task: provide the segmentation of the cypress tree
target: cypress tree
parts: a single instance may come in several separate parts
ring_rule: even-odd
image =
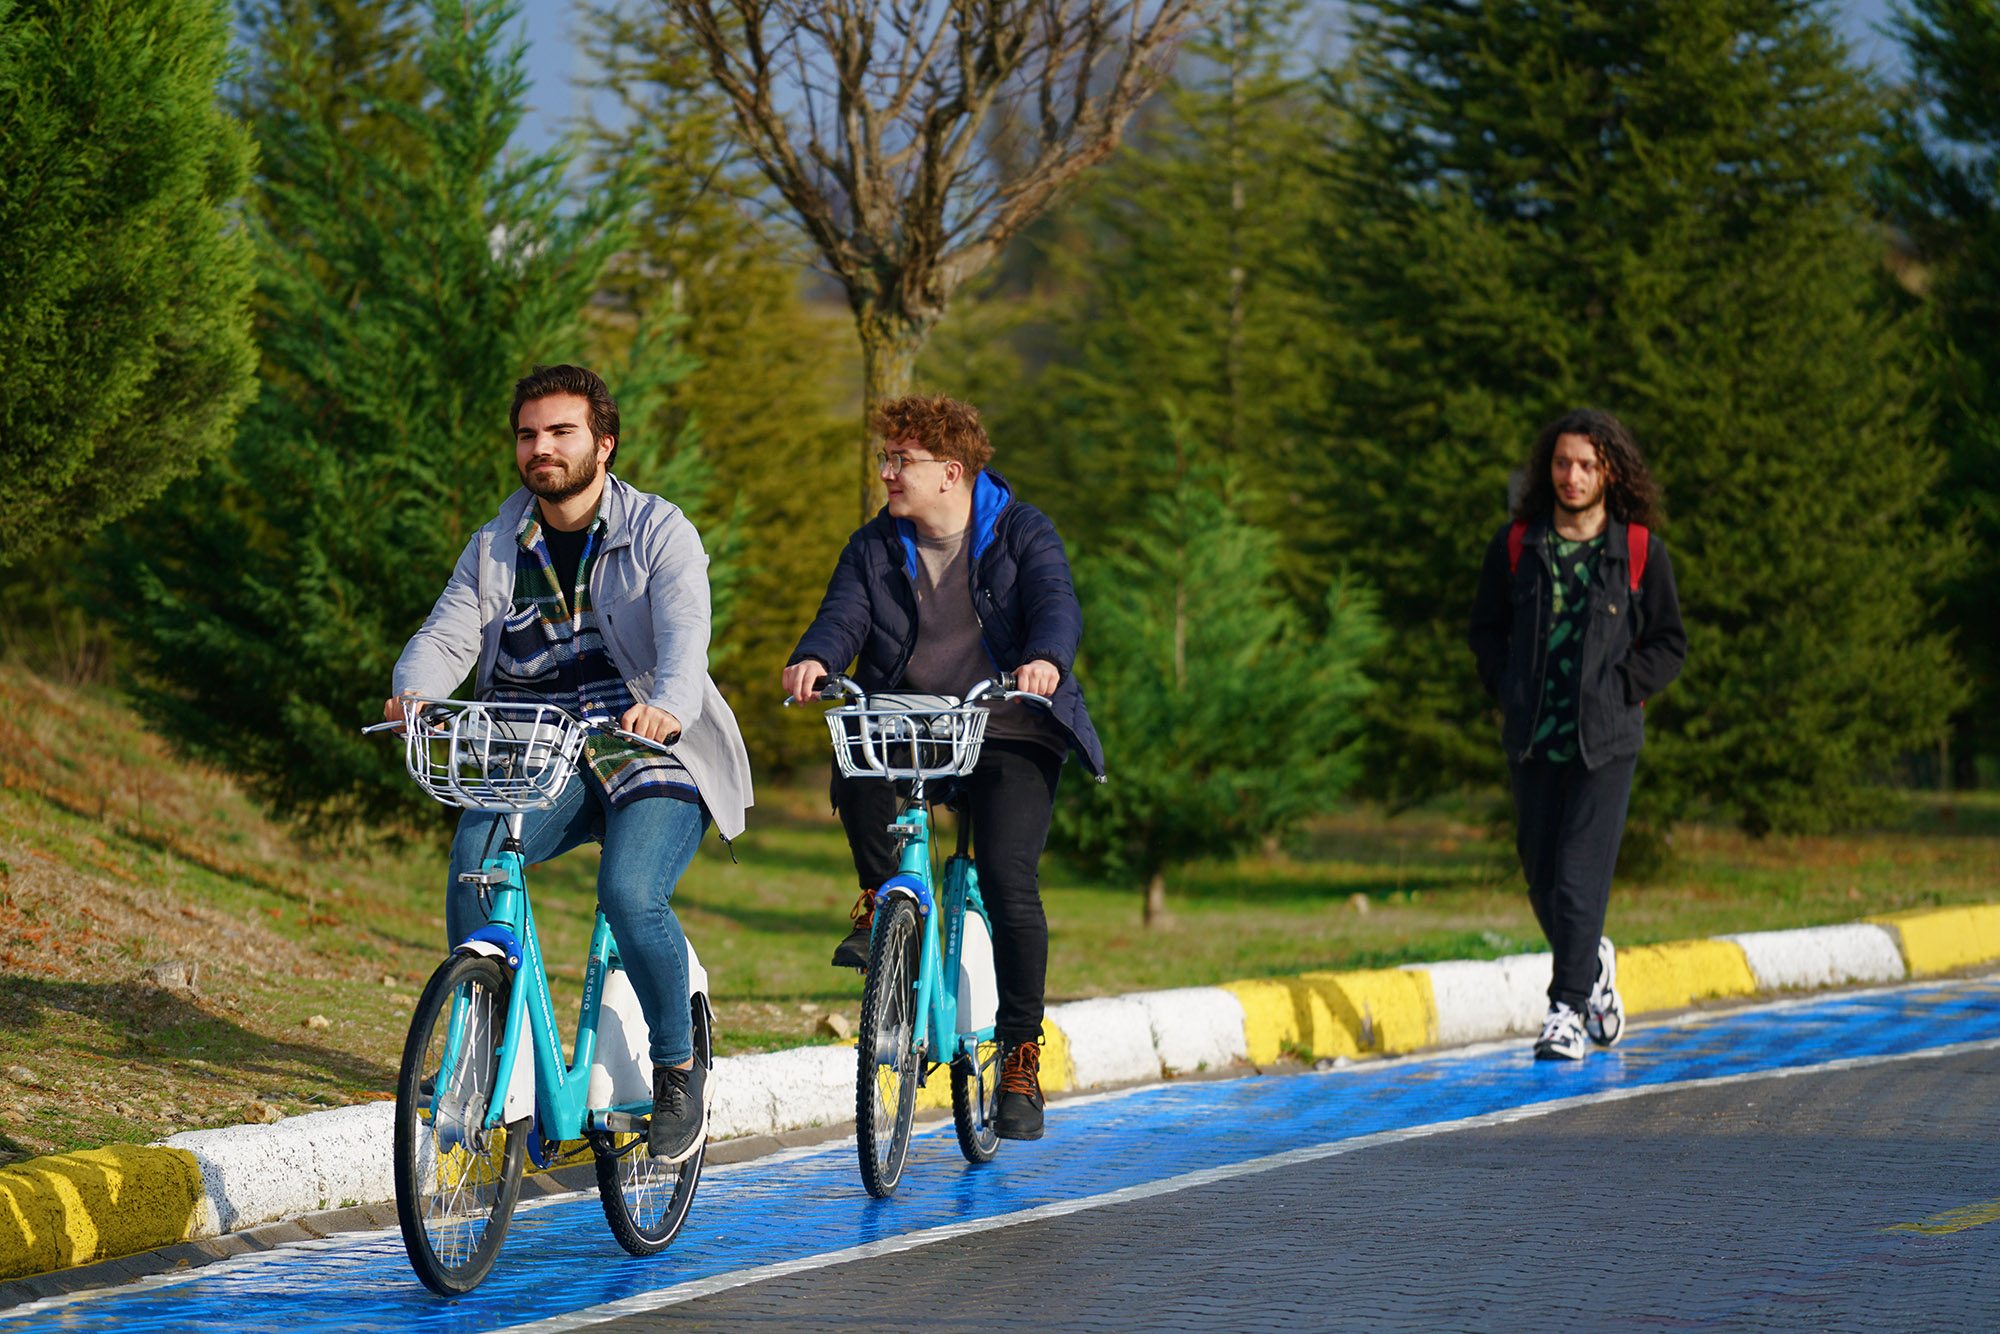
[[[0,367],[0,456],[10,481],[10,514],[0,529],[0,563],[15,561],[61,539],[76,539],[127,513],[222,448],[253,387],[254,354],[250,339],[251,255],[236,204],[248,181],[248,138],[217,105],[218,86],[228,67],[229,13],[218,0],[0,0]]]
[[[103,561],[111,603],[143,665],[138,701],[154,722],[193,753],[235,771],[280,810],[330,819],[396,819],[424,806],[392,747],[356,731],[379,716],[395,656],[428,612],[469,535],[518,484],[507,426],[512,381],[534,363],[577,359],[588,344],[582,314],[608,261],[624,242],[627,199],[615,188],[575,201],[563,186],[564,152],[524,158],[506,151],[528,95],[521,48],[504,44],[514,7],[498,0],[430,0],[413,54],[424,92],[402,101],[370,83],[370,71],[402,68],[392,51],[358,65],[352,81],[332,77],[325,64],[343,51],[291,23],[253,30],[254,120],[267,191],[257,231],[264,386],[227,455],[118,532]],[[676,373],[673,364],[640,360],[622,378],[643,393]],[[643,468],[650,442],[637,435],[622,441],[618,469]],[[349,114],[375,117],[380,134],[346,134]]]
[[[1966,527],[1968,554],[1943,585],[1943,615],[1969,668],[1975,695],[1956,720],[1960,746],[1952,781],[1976,780],[1975,755],[2000,761],[2000,626],[1993,614],[1995,588],[2000,586],[2000,99],[1994,92],[2000,65],[2000,6],[1989,0],[1913,0],[1896,14],[1893,27],[1910,60],[1913,95],[1899,117],[1885,193],[1894,219],[1915,243],[1935,361],[1930,385],[1936,407],[1936,436],[1948,457],[1940,510]]]
[[[1235,500],[1252,523],[1280,528],[1293,521],[1298,419],[1321,379],[1313,372],[1338,354],[1339,335],[1321,317],[1300,281],[1299,265],[1311,259],[1312,148],[1330,133],[1328,106],[1297,72],[1300,6],[1290,0],[1231,0],[1188,43],[1174,76],[1128,141],[1050,234],[1048,282],[1063,292],[1051,349],[1033,381],[992,387],[1003,431],[1032,452],[1022,473],[1058,520],[1076,532],[1100,534],[1129,525],[1149,497],[1177,487],[1176,439],[1201,441],[1199,464],[1238,479]],[[1323,579],[1307,599],[1316,605]]]
[[[1331,198],[1319,244],[1330,305],[1367,353],[1332,386],[1316,500],[1325,521],[1309,549],[1326,568],[1348,562],[1380,587],[1392,636],[1372,717],[1371,780],[1399,801],[1499,771],[1496,728],[1464,648],[1465,617],[1483,548],[1505,517],[1509,480],[1541,421],[1586,403],[1614,410],[1633,427],[1665,489],[1670,541],[1692,645],[1685,675],[1648,713],[1653,736],[1638,797],[1656,817],[1706,809],[1755,830],[1819,828],[1869,808],[1872,782],[1905,749],[1932,741],[1957,696],[1957,674],[1920,593],[1953,555],[1950,537],[1922,519],[1937,467],[1916,402],[1914,329],[1896,316],[1864,198],[1881,101],[1830,28],[1826,5],[1795,0],[1370,1],[1358,15],[1348,138],[1328,153]]]
[[[1088,629],[1077,671],[1089,683],[1092,717],[1105,744],[1108,783],[1066,785],[1056,818],[1056,840],[1095,872],[1143,891],[1148,923],[1163,910],[1167,871],[1191,859],[1229,856],[1328,808],[1358,776],[1359,704],[1370,688],[1358,665],[1377,641],[1369,600],[1336,583],[1327,596],[1324,632],[1315,633],[1275,583],[1276,539],[1238,517],[1200,476],[1183,476],[1171,490],[1147,498],[1139,515],[1102,554],[1078,561],[1078,580]]]

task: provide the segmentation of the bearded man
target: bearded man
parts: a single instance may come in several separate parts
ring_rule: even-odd
[[[1516,804],[1517,846],[1535,914],[1553,954],[1548,1013],[1534,1049],[1537,1059],[1582,1059],[1589,1041],[1608,1048],[1624,1033],[1625,1015],[1616,984],[1616,948],[1602,932],[1636,764],[1644,739],[1644,704],[1680,674],[1687,647],[1670,559],[1657,532],[1659,493],[1629,429],[1608,412],[1579,409],[1548,423],[1536,440],[1521,501],[1488,546],[1472,611],[1470,641],[1483,685],[1503,707],[1503,737]]]
[[[674,503],[631,487],[610,473],[618,449],[619,411],[602,378],[580,366],[539,367],[516,383],[511,415],[521,488],[471,538],[427,621],[399,657],[384,718],[402,720],[406,695],[445,699],[473,672],[476,699],[554,704],[593,724],[612,723],[655,742],[674,743],[669,754],[600,733],[585,742],[584,760],[552,808],[526,814],[520,836],[527,863],[542,863],[588,840],[602,840],[596,892],[650,1031],[655,1100],[648,1128],[650,1153],[672,1164],[694,1155],[705,1141],[710,1093],[706,1068],[694,1056],[685,938],[670,899],[711,822],[726,840],[742,832],[752,795],[748,758],[733,715],[706,671],[711,619],[707,558],[693,524]],[[504,831],[504,816],[466,811],[452,846],[446,890],[446,946],[454,947],[485,922],[476,887],[460,882]]]

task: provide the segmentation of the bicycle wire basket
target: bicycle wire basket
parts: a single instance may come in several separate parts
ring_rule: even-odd
[[[573,774],[587,733],[587,728],[559,706],[537,703],[510,703],[412,698],[408,703],[415,719],[406,727],[406,766],[413,779],[439,802],[485,812],[522,812],[552,807]]]
[[[967,704],[952,696],[920,694],[878,694],[851,705],[828,710],[824,715],[831,735],[836,762],[843,776],[901,779],[952,777],[970,773],[978,762],[990,710],[979,703]]]

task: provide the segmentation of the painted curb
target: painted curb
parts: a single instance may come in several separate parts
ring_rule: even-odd
[[[17,1278],[120,1256],[192,1239],[190,1225],[206,1203],[204,1178],[192,1154],[177,1149],[114,1144],[106,1148],[42,1157],[0,1170],[0,1279]]]
[[[204,1189],[185,1239],[197,1240],[309,1212],[392,1199],[395,1193],[391,1170],[394,1104],[377,1102],[290,1117],[266,1126],[222,1128],[179,1133],[161,1142],[164,1148],[186,1153],[197,1163]]]
[[[1731,940],[1707,940],[1634,947],[1618,951],[1617,985],[1629,1014],[1684,1007],[1700,1000],[1753,995],[1759,990],[1742,946]]]
[[[1922,909],[1873,917],[1867,920],[1895,932],[1903,959],[1912,977],[1940,974],[2000,957],[2000,905],[1988,904],[1936,909]]]
[[[1049,1007],[1044,1028],[1041,1082],[1049,1092],[1152,1080],[1237,1064],[1268,1065],[1289,1054],[1311,1059],[1397,1054],[1535,1033],[1547,1005],[1548,953],[1377,970],[1312,973],[1078,1001]],[[126,1145],[37,1159],[0,1170],[0,1278],[16,1278],[224,1233],[341,1205],[391,1200],[392,1106],[374,1102],[257,1125],[181,1133],[152,1148]],[[1894,913],[1859,923],[1630,947],[1619,951],[1619,984],[1630,1014],[1679,1008],[1707,999],[1904,980],[2000,960],[2000,904]],[[710,1132],[719,1140],[841,1125],[852,1118],[855,1073],[853,1047],[846,1045],[800,1048],[717,1060]],[[949,1107],[949,1080],[941,1069],[921,1091],[919,1106]]]
[[[1742,947],[1760,991],[1810,990],[1839,985],[1898,982],[1908,976],[1895,932],[1871,922],[1839,926],[1719,936]]]
[[[1437,1027],[1433,1036],[1434,1045],[1455,1046],[1537,1031],[1548,1005],[1546,994],[1553,956],[1545,952],[1509,956],[1489,961],[1456,961],[1427,965],[1406,965],[1407,970],[1426,972],[1431,980]]]

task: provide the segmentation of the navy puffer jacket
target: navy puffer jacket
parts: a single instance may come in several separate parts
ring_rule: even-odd
[[[1047,660],[1062,673],[1050,712],[1069,735],[1073,749],[1095,777],[1104,777],[1103,751],[1072,671],[1081,636],[1082,618],[1063,545],[1050,520],[1037,509],[1015,498],[1004,479],[988,468],[975,479],[969,559],[972,600],[985,647],[997,669],[1011,671],[1030,660]],[[892,517],[886,507],[848,539],[814,621],[804,633],[787,665],[811,659],[835,672],[854,662],[853,680],[868,693],[895,689],[901,681],[918,639],[915,525]]]

